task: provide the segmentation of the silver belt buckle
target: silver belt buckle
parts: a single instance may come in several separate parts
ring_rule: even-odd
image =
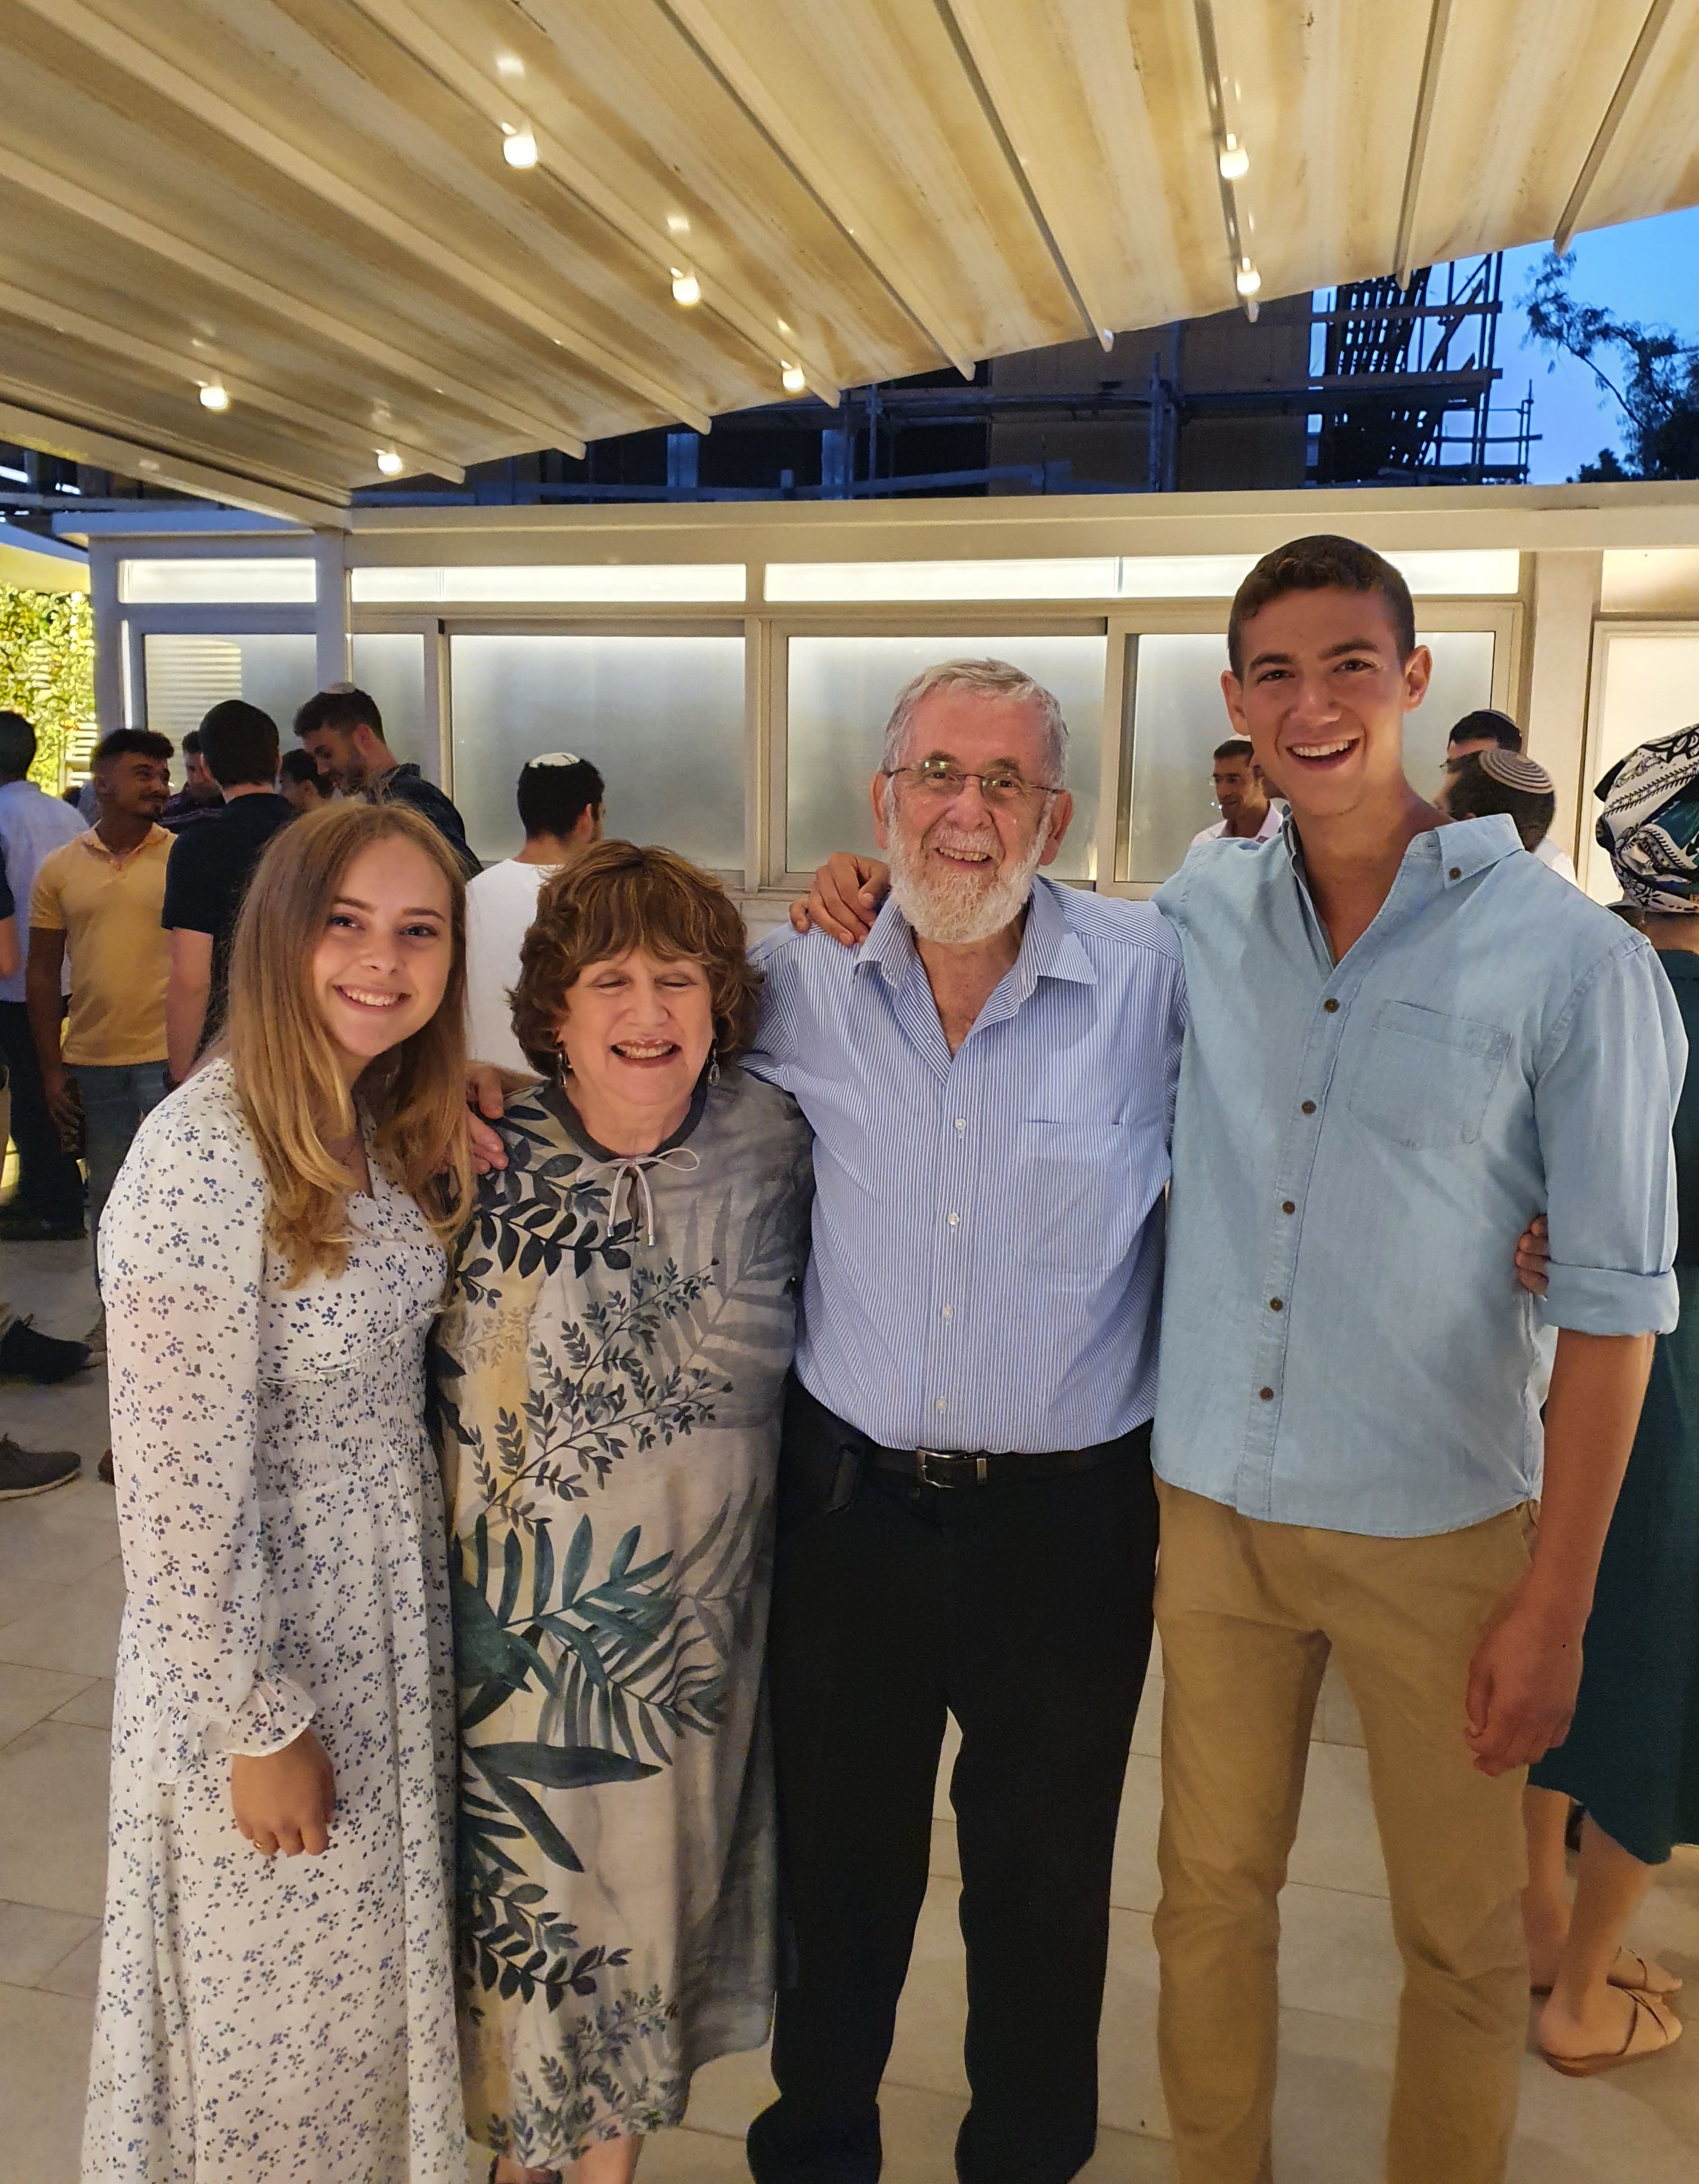
[[[971,1459],[964,1451],[942,1451],[920,1447],[916,1451],[919,1482],[939,1490],[951,1490],[962,1482],[959,1476],[935,1475],[930,1468],[933,1462],[952,1462],[959,1464],[972,1461],[977,1462],[977,1483],[984,1484],[986,1475],[985,1458]]]

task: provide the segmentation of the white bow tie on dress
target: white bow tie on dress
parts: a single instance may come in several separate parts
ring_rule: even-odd
[[[655,1242],[653,1200],[647,1172],[650,1167],[662,1165],[687,1172],[700,1167],[699,1156],[688,1146],[676,1146],[662,1151],[643,1156],[618,1156],[589,1164],[596,1169],[613,1171],[610,1184],[610,1206],[616,1206],[622,1178],[629,1177],[643,1204],[646,1245],[652,1247]]]

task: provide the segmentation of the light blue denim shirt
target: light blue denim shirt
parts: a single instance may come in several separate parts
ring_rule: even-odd
[[[88,824],[71,805],[48,795],[32,782],[22,780],[0,784],[0,851],[3,851],[8,883],[14,894],[20,939],[27,954],[29,913],[36,867],[47,855],[86,830]],[[0,979],[0,1002],[25,1003],[26,972],[22,967],[12,978]],[[69,990],[69,966],[62,977],[62,990]]]
[[[1677,1320],[1673,1120],[1687,1047],[1674,994],[1646,941],[1521,849],[1508,818],[1462,821],[1414,839],[1378,917],[1337,966],[1306,889],[1294,827],[1239,855],[1195,850],[1156,900],[1182,941],[1189,1006],[1178,1107],[1155,1448],[1158,1475],[1254,1518],[1386,1537],[1429,1535],[1478,1523],[1538,1494],[1542,1440],[1535,1384],[1539,1321],[1602,1335],[1668,1330]],[[1514,1284],[1515,1240],[1538,1212],[1548,1214],[1552,1258],[1543,1307]]]
[[[1105,900],[1037,879],[1017,959],[952,1056],[911,932],[893,899],[859,949],[845,949],[821,932],[772,934],[754,953],[765,974],[761,1027],[744,1066],[794,1095],[813,1129],[816,1190],[796,1361],[802,1384],[831,1409],[883,1446],[978,1451],[1044,1451],[1086,1447],[1133,1431],[1153,1414],[1168,1138],[1184,1014],[1178,948],[1150,905]]]

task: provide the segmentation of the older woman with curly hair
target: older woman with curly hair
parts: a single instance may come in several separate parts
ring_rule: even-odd
[[[794,1103],[736,1066],[753,1033],[758,989],[739,915],[716,881],[665,850],[604,842],[543,889],[513,995],[514,1030],[543,1083],[509,1099],[501,1128],[508,1166],[487,1178],[459,1255],[436,1357],[442,1455],[449,1486],[462,1742],[460,1879],[461,2041],[470,2125],[502,2181],[535,2164],[570,2170],[577,2184],[624,2184],[648,2132],[679,2123],[697,2066],[766,2040],[773,1983],[773,1798],[760,1693],[781,1395],[791,1356],[811,1186],[809,1134]]]

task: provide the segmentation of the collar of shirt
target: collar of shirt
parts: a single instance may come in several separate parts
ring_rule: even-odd
[[[1603,1335],[1663,1330],[1674,1323],[1672,1115],[1686,1049],[1674,997],[1645,943],[1521,850],[1510,821],[1499,815],[1429,829],[1411,841],[1377,917],[1337,964],[1309,893],[1296,828],[1241,857],[1193,857],[1156,899],[1182,938],[1190,1016],[1177,1109],[1156,1450],[1161,1477],[1262,1520],[1393,1537],[1459,1529],[1537,1496],[1542,1444],[1535,1383],[1538,1322]],[[1512,1279],[1515,1239],[1539,1212],[1551,1223],[1551,1289],[1538,1315]]]
[[[111,864],[115,870],[121,871],[138,857],[160,844],[170,848],[175,838],[168,829],[155,823],[140,843],[129,851],[115,852],[102,841],[97,831],[92,828],[75,838],[82,847]]]

